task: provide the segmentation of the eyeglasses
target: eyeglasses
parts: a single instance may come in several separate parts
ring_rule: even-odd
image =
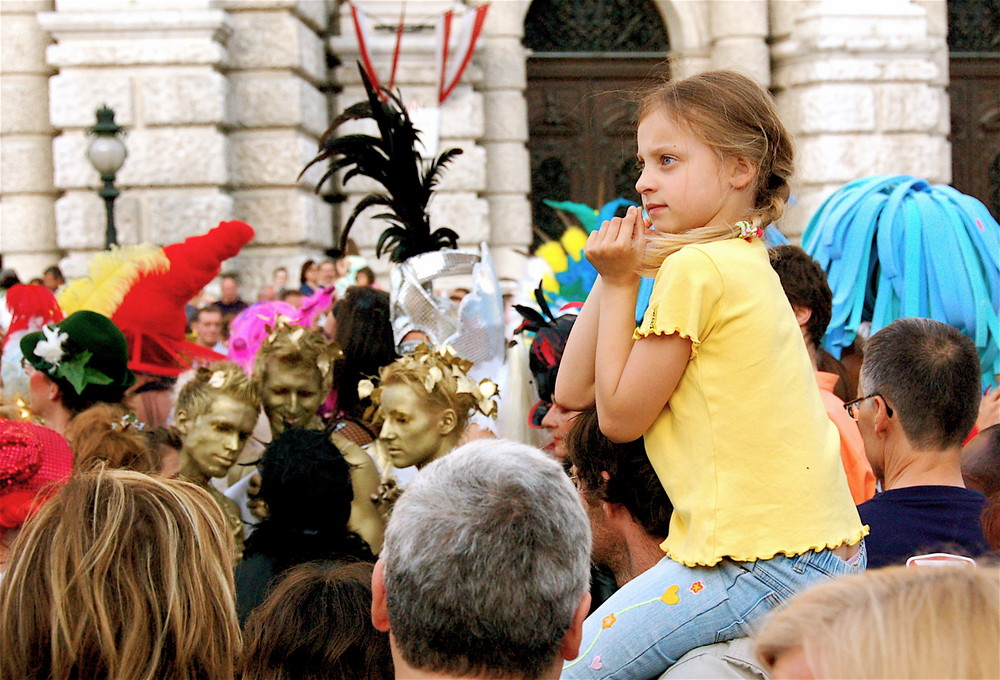
[[[863,401],[877,396],[886,399],[878,393],[874,393],[844,404],[844,408],[852,419],[858,420],[859,415],[856,409],[858,408]],[[893,415],[893,410],[886,401],[886,407],[887,415],[891,418]]]

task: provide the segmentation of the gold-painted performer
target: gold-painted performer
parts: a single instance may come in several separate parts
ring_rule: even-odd
[[[279,318],[269,336],[265,339],[257,353],[253,374],[263,396],[263,407],[271,428],[272,439],[291,427],[323,430],[325,426],[317,413],[331,388],[333,377],[333,364],[336,350],[327,344],[319,331],[291,324]],[[363,537],[376,554],[381,548],[385,523],[372,497],[378,490],[380,478],[373,459],[358,446],[335,431],[331,431],[330,440],[342,453],[351,466],[351,480],[354,493],[349,528]],[[252,511],[260,517],[260,501],[250,500]]]
[[[223,361],[198,369],[194,377],[180,390],[174,410],[174,422],[184,441],[180,453],[180,477],[203,487],[219,504],[225,514],[235,541],[236,561],[242,559],[243,545],[243,525],[237,504],[226,497],[211,483],[211,479],[224,477],[236,461],[255,425],[261,404],[260,388],[235,363]]]
[[[378,388],[369,379],[359,382],[359,393],[362,398],[370,396],[377,419],[381,421],[378,450],[383,461],[399,469],[415,466],[418,470],[446,455],[461,443],[471,416],[477,410],[487,416],[496,416],[497,385],[487,378],[477,383],[467,376],[472,363],[457,356],[451,347],[434,348],[421,343],[411,354],[405,355],[380,371]],[[400,493],[392,478],[384,473],[379,491],[379,501],[385,514],[389,514],[392,504]]]

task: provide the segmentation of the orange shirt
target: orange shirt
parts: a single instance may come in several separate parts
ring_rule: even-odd
[[[816,378],[824,405],[830,419],[836,426],[840,436],[840,450],[843,466],[846,473],[851,494],[857,506],[875,496],[876,480],[865,453],[864,444],[857,423],[849,416],[844,408],[844,403],[832,391],[838,379],[837,375],[825,372],[817,371]]]

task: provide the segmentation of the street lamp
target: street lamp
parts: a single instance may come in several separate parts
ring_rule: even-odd
[[[117,171],[121,168],[127,155],[127,150],[120,136],[126,131],[114,122],[114,111],[105,105],[96,111],[97,124],[88,130],[88,134],[93,135],[93,139],[87,150],[87,156],[93,167],[99,172],[104,183],[97,193],[105,200],[107,218],[106,241],[106,249],[118,244],[114,218],[114,202],[121,192],[114,186]]]

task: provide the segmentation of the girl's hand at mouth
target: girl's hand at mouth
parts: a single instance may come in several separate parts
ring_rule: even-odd
[[[624,217],[618,217],[604,222],[599,230],[590,234],[584,250],[585,255],[598,271],[606,285],[635,285],[638,281],[639,277],[637,272],[642,262],[646,244],[646,231],[651,225],[650,221],[643,217],[640,208],[629,207]]]

